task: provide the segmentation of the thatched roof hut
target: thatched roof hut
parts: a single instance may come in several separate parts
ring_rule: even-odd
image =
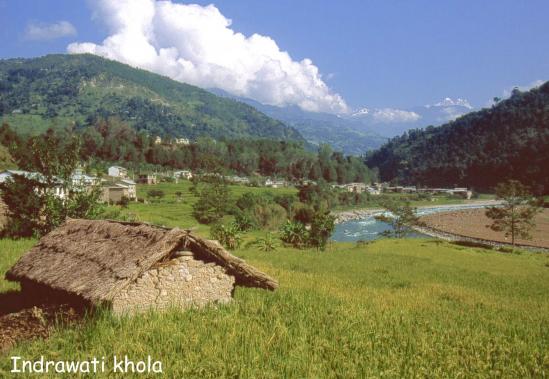
[[[39,287],[79,297],[93,304],[109,304],[117,311],[130,311],[152,307],[165,307],[173,303],[177,305],[202,304],[212,301],[226,302],[230,299],[234,284],[273,290],[278,287],[276,281],[228,252],[216,241],[205,240],[188,231],[177,229],[167,229],[143,223],[130,223],[101,220],[87,220],[71,219],[44,237],[7,272],[6,279],[21,282],[23,286],[34,290]]]

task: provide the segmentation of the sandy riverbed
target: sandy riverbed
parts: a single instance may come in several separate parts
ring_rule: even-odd
[[[510,238],[504,236],[504,233],[492,231],[488,226],[492,221],[485,216],[485,209],[469,209],[449,212],[443,212],[427,215],[420,218],[425,223],[427,227],[438,231],[455,235],[481,239],[504,243],[511,243]],[[544,209],[536,218],[536,229],[532,232],[533,240],[516,239],[516,243],[520,245],[547,248],[549,248],[549,209]]]
[[[373,215],[385,211],[381,208],[368,208],[366,209],[359,209],[346,211],[336,212],[332,212],[336,217],[336,223],[341,223],[354,220],[358,220],[367,218]],[[484,206],[490,206],[495,205],[500,203],[499,201],[491,200],[472,200],[457,204],[437,205],[436,204],[416,207],[419,209],[424,209],[440,207],[449,208],[459,208],[465,205]]]

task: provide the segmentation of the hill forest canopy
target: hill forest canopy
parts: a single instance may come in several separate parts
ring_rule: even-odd
[[[138,132],[118,118],[110,118],[106,120],[100,120],[91,127],[79,129],[63,128],[54,130],[60,139],[78,138],[80,159],[89,168],[95,168],[104,173],[108,163],[116,162],[134,170],[173,169],[189,169],[196,172],[214,172],[252,176],[257,175],[284,178],[297,181],[306,179],[340,183],[359,182],[370,182],[376,179],[376,172],[369,169],[359,157],[345,156],[341,153],[335,152],[327,145],[322,145],[315,154],[305,149],[301,142],[258,139],[214,140],[207,137],[202,137],[187,145],[174,144],[169,140],[159,144],[144,131]],[[0,126],[0,143],[5,147],[16,164],[28,161],[35,143],[43,136],[20,135],[7,124]]]
[[[366,161],[369,166],[378,168],[381,180],[408,184],[432,186],[466,186],[481,190],[491,189],[498,183],[513,179],[529,185],[536,194],[549,194],[549,81],[539,87],[526,92],[515,89],[509,99],[497,102],[493,107],[468,114],[454,121],[439,127],[430,126],[423,130],[412,130],[399,137],[393,138],[378,150],[369,154]]]
[[[74,124],[77,128],[92,125],[98,120],[116,115],[136,130],[163,137],[179,137],[194,140],[200,136],[208,136],[214,138],[266,138],[285,140],[305,141],[298,131],[263,114],[250,106],[234,100],[220,97],[194,86],[178,82],[163,76],[93,55],[63,55],[59,54],[29,59],[14,59],[0,60],[0,116],[14,128],[32,132],[43,132],[50,126]]]

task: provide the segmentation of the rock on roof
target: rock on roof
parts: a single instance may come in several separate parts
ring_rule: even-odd
[[[45,236],[6,273],[6,279],[13,281],[22,281],[27,280],[46,285],[54,289],[76,294],[93,303],[109,302],[116,294],[158,262],[170,259],[174,252],[186,249],[191,250],[198,259],[215,262],[225,268],[229,274],[235,276],[237,285],[265,288],[273,290],[279,285],[276,281],[228,252],[218,242],[205,240],[185,230],[163,228],[144,223],[128,223],[104,220],[90,220],[70,219],[61,226]]]

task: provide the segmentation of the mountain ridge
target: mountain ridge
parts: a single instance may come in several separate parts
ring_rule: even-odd
[[[305,141],[298,131],[265,115],[249,105],[216,96],[200,88],[118,62],[89,54],[53,54],[35,58],[17,58],[0,60],[0,115],[13,126],[42,127],[56,123],[72,123],[78,127],[90,125],[98,118],[117,116],[138,130],[142,130],[152,135],[188,138],[192,140],[202,136],[209,136],[213,138],[238,138],[247,137]]]
[[[412,130],[392,139],[378,150],[370,154],[366,161],[369,167],[378,167],[382,180],[413,184],[440,186],[449,186],[456,185],[474,187],[485,190],[494,187],[497,183],[510,179],[515,179],[530,184],[536,193],[549,193],[549,81],[544,84],[525,92],[515,90],[509,99],[503,100],[489,108],[469,113],[439,127],[429,127],[423,130]]]

